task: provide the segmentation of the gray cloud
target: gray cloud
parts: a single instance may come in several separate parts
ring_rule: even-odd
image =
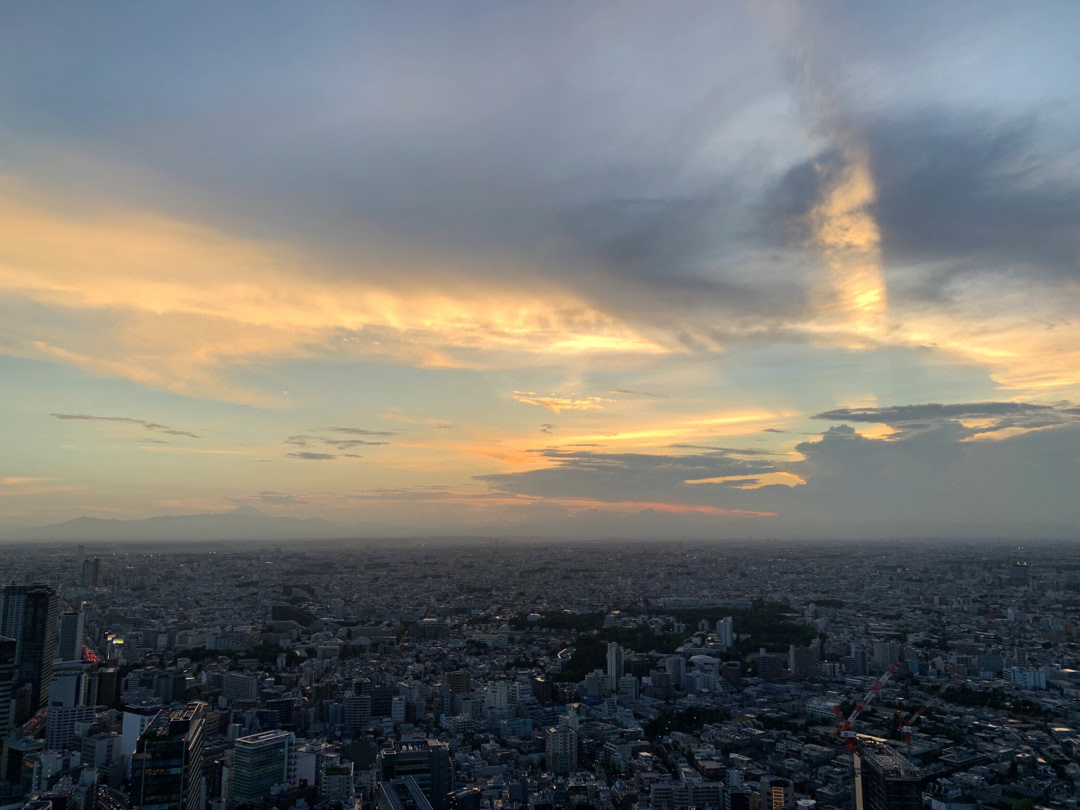
[[[331,439],[327,438],[322,440],[324,444],[341,449],[349,449],[361,446],[376,446],[389,444],[385,441],[373,441],[357,439]]]
[[[865,132],[877,193],[874,214],[882,233],[886,262],[934,261],[954,263],[956,272],[1003,271],[1026,273],[1036,270],[1052,278],[1080,279],[1080,174],[1061,165],[1063,145],[1072,142],[1071,132],[1055,133],[1053,126],[1034,115],[1002,121],[987,114],[949,114],[931,111],[904,118],[885,118],[870,125]]]
[[[104,422],[125,423],[140,426],[146,429],[170,435],[197,438],[201,437],[189,431],[172,428],[162,424],[129,417],[101,416],[79,414],[51,413],[52,417],[63,420],[70,420]]]
[[[305,451],[301,451],[297,452],[288,452],[286,456],[307,460],[331,460],[337,457],[335,454]]]
[[[715,488],[755,483],[760,475],[779,470],[778,464],[770,460],[742,458],[730,451],[717,451],[688,455],[615,454],[586,451],[566,451],[547,449],[538,454],[556,465],[552,467],[523,472],[486,475],[477,477],[499,492],[558,498],[589,498],[609,502],[655,500],[659,497],[673,498],[678,502],[695,502],[701,494]],[[686,484],[688,480],[722,478],[738,476],[744,479],[728,484]]]
[[[815,414],[813,419],[849,422],[891,423],[925,420],[954,419],[976,417],[999,417],[1047,413],[1056,410],[1053,406],[1019,402],[1004,402],[990,401],[986,402],[942,405],[935,403],[914,405],[883,407],[841,408]]]
[[[396,431],[382,431],[350,427],[330,427],[323,430],[350,435],[365,436],[385,436],[387,437],[396,435]]]

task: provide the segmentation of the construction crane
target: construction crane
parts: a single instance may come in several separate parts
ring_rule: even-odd
[[[898,670],[901,663],[897,661],[892,663],[886,672],[876,680],[862,700],[858,702],[848,717],[844,717],[839,705],[834,706],[833,710],[837,720],[835,730],[836,736],[844,740],[848,753],[854,753],[857,746],[857,737],[852,728],[853,724],[878,695],[891,678]]]
[[[959,673],[955,671],[946,683],[940,685],[937,689],[910,718],[905,718],[899,707],[896,711],[895,717],[906,746],[910,752],[913,728],[914,724],[957,678]]]

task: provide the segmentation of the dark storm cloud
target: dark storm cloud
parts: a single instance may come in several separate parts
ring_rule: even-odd
[[[189,431],[177,429],[161,424],[139,419],[128,417],[104,416],[98,416],[83,414],[52,413],[51,416],[58,419],[67,420],[124,423],[137,425],[146,429],[170,435],[194,438],[200,437]]]

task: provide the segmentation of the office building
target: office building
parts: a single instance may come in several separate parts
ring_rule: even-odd
[[[124,707],[121,730],[120,755],[126,775],[130,776],[131,770],[131,757],[136,751],[139,738],[161,710],[160,702],[132,704]]]
[[[81,659],[84,633],[84,614],[80,604],[80,609],[65,611],[59,615],[58,626],[58,641],[56,659],[60,661],[75,661]]]
[[[430,739],[406,739],[391,747],[383,748],[379,753],[376,764],[376,772],[379,782],[386,782],[405,777],[412,777],[424,795],[435,810],[448,810],[450,793],[453,786],[452,762],[447,744]]]
[[[855,789],[855,810],[919,810],[922,806],[923,772],[903,755],[888,745],[879,743],[862,742],[854,755]]]
[[[228,802],[230,807],[260,805],[274,789],[293,785],[296,780],[296,742],[293,733],[281,730],[272,730],[237,739],[233,754],[233,765]]]
[[[434,810],[432,805],[413,777],[400,777],[395,779],[380,783],[377,795],[377,810]]]
[[[12,638],[0,636],[0,742],[9,736],[14,725],[12,713],[13,709],[12,703],[16,686],[17,664],[16,654],[17,648],[17,642]]]
[[[84,559],[82,564],[81,579],[81,585],[85,588],[93,588],[100,587],[101,583],[101,561],[100,557]]]
[[[618,683],[624,674],[624,664],[623,651],[617,643],[609,642],[607,646],[607,671],[606,669],[608,690],[612,692],[616,692],[618,688]]]
[[[183,709],[161,710],[146,727],[138,739],[135,752],[131,755],[131,788],[130,795],[132,810],[200,810],[203,802],[202,777],[202,761],[205,714],[205,704],[193,703]]]
[[[54,589],[42,584],[27,585],[10,585],[3,588],[0,609],[0,636],[14,638],[17,643],[16,656],[17,662],[16,689],[28,686],[30,691],[30,711],[34,712],[47,706],[57,642],[58,595]]]
[[[258,690],[258,682],[254,676],[238,672],[229,672],[224,675],[223,682],[223,694],[231,706],[238,702],[247,701],[253,701],[257,698]]]

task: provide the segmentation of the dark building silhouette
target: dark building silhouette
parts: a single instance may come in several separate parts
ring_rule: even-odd
[[[920,810],[922,806],[922,786],[924,779],[922,771],[904,756],[888,745],[864,741],[854,754],[856,810]]]
[[[14,724],[13,719],[12,703],[16,687],[17,663],[17,643],[15,639],[0,635],[0,742],[8,737]]]
[[[202,801],[203,753],[203,740],[205,716],[205,704],[195,702],[182,709],[160,711],[140,735],[131,762],[131,803],[133,810],[199,810]]]
[[[384,748],[379,753],[376,766],[379,780],[387,783],[406,777],[411,777],[435,810],[449,810],[449,797],[453,784],[452,763],[448,746],[435,740],[425,739],[402,740],[393,747]]]
[[[3,588],[0,610],[0,635],[16,639],[16,655],[17,663],[16,688],[29,687],[31,713],[47,706],[53,666],[57,645],[57,629],[59,602],[57,591],[44,584],[10,585]]]

